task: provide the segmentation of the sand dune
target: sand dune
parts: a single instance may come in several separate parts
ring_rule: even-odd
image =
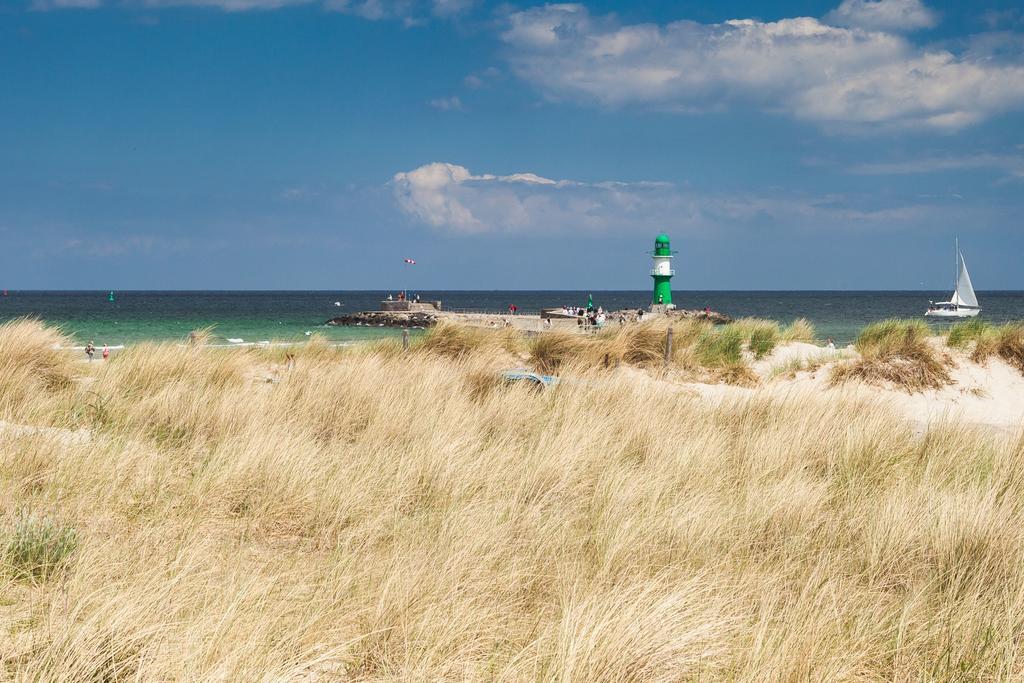
[[[882,386],[850,381],[839,387],[830,386],[829,373],[834,364],[858,355],[853,346],[832,351],[810,343],[795,342],[777,347],[769,356],[750,364],[763,383],[753,388],[718,384],[682,383],[706,398],[732,398],[745,395],[766,394],[778,397],[789,395],[866,398],[887,404],[918,426],[944,421],[992,427],[1004,430],[1014,431],[1024,426],[1024,376],[1001,359],[992,358],[983,363],[974,362],[964,353],[942,348],[950,362],[950,374],[954,383],[940,389],[932,389],[911,393],[896,386]],[[798,363],[811,367],[787,372],[787,368],[795,368]]]

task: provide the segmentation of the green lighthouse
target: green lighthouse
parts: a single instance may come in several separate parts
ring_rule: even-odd
[[[671,279],[674,274],[672,267],[673,253],[670,248],[669,236],[660,233],[655,240],[655,248],[653,254],[653,267],[651,272],[654,282],[652,304],[656,305],[660,304],[672,307]]]

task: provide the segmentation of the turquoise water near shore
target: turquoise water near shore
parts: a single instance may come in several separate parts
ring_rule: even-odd
[[[337,342],[359,341],[401,334],[397,329],[325,326],[324,322],[344,312],[375,309],[387,291],[181,292],[118,291],[112,304],[107,299],[108,292],[11,291],[0,299],[0,321],[29,316],[59,326],[78,342],[117,345],[149,340],[184,340],[190,331],[211,326],[215,339],[240,338],[248,342],[305,340],[307,331]],[[813,322],[822,338],[831,336],[839,343],[851,342],[863,326],[872,321],[893,317],[922,318],[929,300],[946,300],[949,292],[676,291],[674,295],[676,304],[687,309],[709,307],[733,317],[756,316],[787,323],[802,316]],[[448,310],[504,313],[512,303],[523,313],[533,313],[546,306],[585,305],[589,293],[596,304],[611,310],[646,306],[651,298],[649,290],[631,291],[419,291],[424,300],[441,300]],[[983,318],[992,322],[1024,320],[1024,292],[979,292]]]

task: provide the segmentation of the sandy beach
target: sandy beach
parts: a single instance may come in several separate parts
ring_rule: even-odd
[[[815,397],[821,400],[837,400],[851,398],[870,401],[890,408],[922,431],[929,424],[942,423],[989,427],[1012,433],[1020,432],[1024,425],[1024,375],[1000,359],[991,359],[984,363],[975,362],[962,352],[945,351],[950,357],[952,383],[944,388],[910,392],[898,387],[856,383],[831,386],[829,372],[833,365],[858,356],[854,346],[837,350],[829,350],[817,344],[794,342],[776,348],[771,354],[751,364],[761,383],[755,388],[673,380],[670,373],[667,379],[649,379],[684,387],[710,400],[719,401],[744,397],[763,396],[778,399]]]

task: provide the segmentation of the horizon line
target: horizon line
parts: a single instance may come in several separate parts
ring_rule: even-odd
[[[343,292],[358,293],[372,293],[402,291],[402,289],[386,288],[360,289],[193,289],[125,289],[112,288],[94,289],[8,289],[4,290],[9,298],[11,294],[82,294],[115,292],[128,294],[133,293],[159,294],[186,293],[339,293]],[[923,293],[946,292],[949,288],[929,289],[822,289],[798,288],[796,289],[672,289],[673,293],[798,293]],[[612,292],[649,293],[651,289],[556,289],[552,288],[524,289],[477,289],[407,288],[403,291],[462,293],[491,292],[534,292],[538,293],[557,292],[575,293],[580,292]],[[977,289],[976,292],[996,293],[1024,293],[1023,289]]]

